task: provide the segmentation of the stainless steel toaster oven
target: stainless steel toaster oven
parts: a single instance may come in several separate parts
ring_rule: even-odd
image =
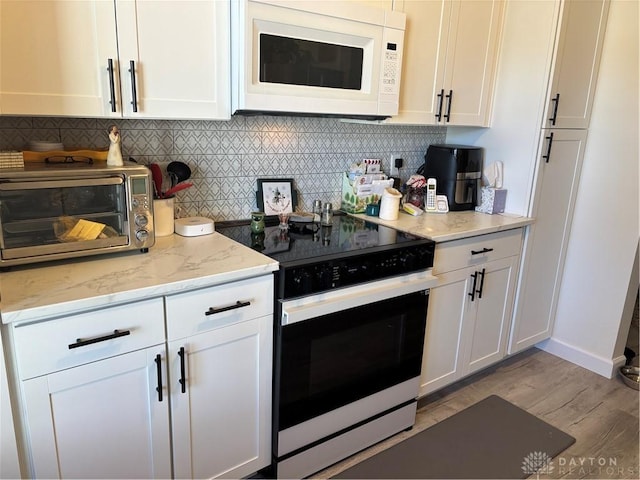
[[[105,162],[81,162],[69,157],[66,162],[25,162],[24,167],[0,169],[0,267],[138,249],[145,253],[154,243],[152,182],[150,171],[144,166],[128,161],[121,167],[107,166]]]

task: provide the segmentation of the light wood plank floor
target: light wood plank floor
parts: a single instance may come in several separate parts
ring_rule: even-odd
[[[640,479],[639,460],[639,392],[627,386],[617,377],[610,380],[538,349],[532,348],[453,385],[420,399],[416,424],[410,432],[403,432],[316,474],[312,478],[325,479],[419,432],[492,394],[496,394],[576,438],[576,442],[554,459],[552,471],[538,478],[595,478],[600,479],[627,478]]]

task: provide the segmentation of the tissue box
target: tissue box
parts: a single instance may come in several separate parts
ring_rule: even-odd
[[[481,187],[481,204],[475,208],[475,211],[490,214],[503,213],[505,208],[507,189],[499,189],[491,187]]]

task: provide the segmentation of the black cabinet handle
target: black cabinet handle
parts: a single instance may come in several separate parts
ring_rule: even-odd
[[[157,354],[154,360],[156,364],[157,374],[157,385],[156,390],[158,394],[158,401],[161,402],[163,401],[163,395],[162,374],[161,359],[162,359],[161,355]]]
[[[554,102],[554,107],[553,111],[552,116],[549,120],[550,121],[552,126],[555,126],[557,117],[557,113],[558,109],[559,101],[560,94],[558,92],[556,95],[551,101]]]
[[[448,100],[447,108],[447,112],[444,116],[446,120],[447,124],[450,120],[450,114],[452,101],[452,97],[453,95],[452,90],[450,90],[448,95],[446,95],[446,97]]]
[[[437,113],[435,116],[438,121],[441,121],[442,117],[442,111],[444,96],[444,89],[441,89],[440,93],[438,95],[437,93],[438,101]]]
[[[178,355],[180,358],[180,377],[179,382],[181,386],[181,393],[185,393],[186,391],[185,367],[185,352],[184,347],[180,347],[179,352],[178,350]]]
[[[471,301],[475,301],[475,297],[477,281],[478,272],[474,272],[474,273],[470,275],[473,279],[473,285],[471,290],[472,291],[467,294],[471,297]]]
[[[549,163],[550,157],[550,153],[551,151],[554,134],[553,132],[550,132],[549,136],[545,137],[546,140],[548,140],[548,143],[546,155],[543,155],[542,158],[545,159],[545,163]]]
[[[108,61],[108,67],[107,67],[109,75],[110,98],[111,112],[116,113],[115,87],[114,82],[114,78],[113,59],[109,58]]]
[[[133,112],[138,112],[137,103],[137,94],[136,85],[135,66],[135,62],[131,59],[129,69],[131,80],[132,99],[131,104],[132,104]]]
[[[243,302],[239,301],[238,300],[235,304],[224,307],[223,307],[218,308],[210,307],[208,311],[205,312],[205,315],[211,315],[219,313],[248,306],[250,305],[250,301]]]
[[[471,255],[476,255],[490,252],[494,250],[493,248],[486,248],[486,247],[481,250],[477,251],[471,250]]]
[[[483,287],[485,274],[485,269],[484,267],[480,273],[479,271],[480,279],[480,285],[478,290],[476,291],[478,295],[478,299],[482,298]]]
[[[125,336],[130,335],[130,330],[126,330],[120,331],[116,329],[112,334],[107,335],[84,340],[79,338],[76,341],[76,343],[69,344],[67,348],[72,349],[89,345],[113,339]]]

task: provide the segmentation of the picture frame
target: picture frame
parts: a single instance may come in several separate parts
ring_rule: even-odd
[[[297,193],[293,186],[293,179],[289,178],[281,179],[276,179],[271,178],[267,179],[257,179],[257,202],[258,210],[264,212],[266,216],[276,216],[280,213],[293,213],[297,205]]]

